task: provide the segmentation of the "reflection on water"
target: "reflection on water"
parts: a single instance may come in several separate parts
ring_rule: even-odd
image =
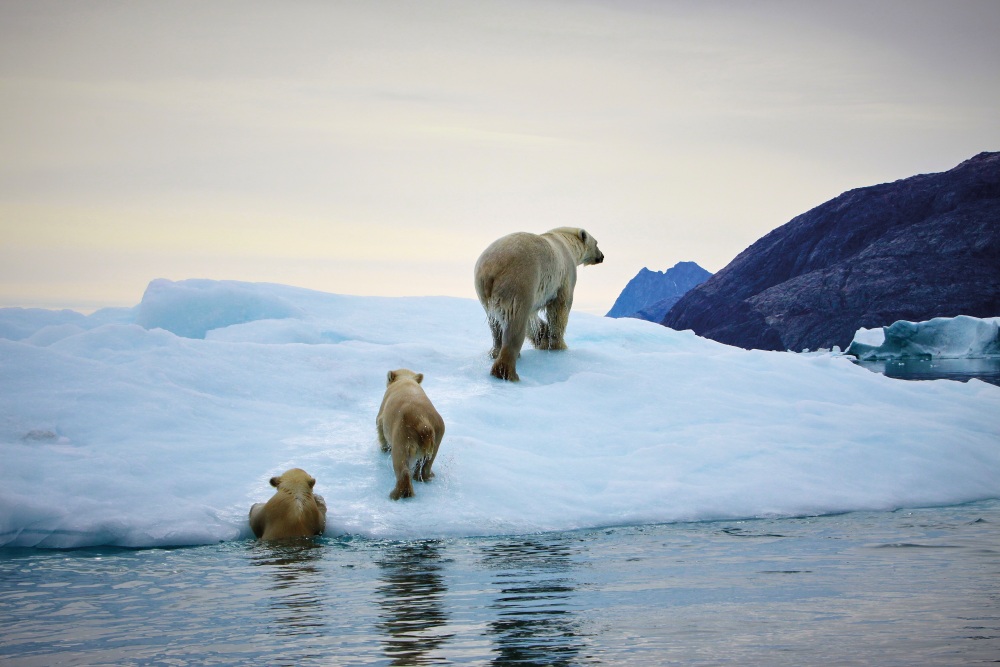
[[[483,550],[482,564],[491,571],[496,597],[490,608],[494,612],[487,628],[494,641],[493,665],[561,665],[578,664],[587,656],[579,656],[584,644],[576,612],[578,607],[574,599],[577,584],[573,577],[574,563],[574,546],[570,539],[538,539],[524,537],[500,540]]]
[[[303,538],[273,542],[256,542],[251,549],[250,564],[262,568],[270,578],[266,597],[271,621],[267,625],[268,632],[278,636],[299,637],[322,637],[327,631],[325,619],[328,614],[322,579],[319,566],[323,557],[321,545],[311,538]],[[313,659],[319,656],[306,650],[296,657],[302,659]],[[309,647],[309,641],[296,643],[301,647]]]
[[[447,591],[443,576],[442,545],[438,540],[397,544],[389,547],[378,561],[380,583],[376,589],[377,599],[381,611],[377,627],[385,633],[381,639],[384,652],[393,665],[418,665],[441,661],[431,655],[454,635],[445,632],[449,619],[444,610],[443,599]]]
[[[857,361],[853,362],[867,369],[893,378],[907,380],[923,380],[946,379],[965,381],[975,378],[996,385],[1000,385],[1000,358],[972,358],[968,359],[912,359]]]
[[[297,665],[604,665],[712,667],[719,665],[878,665],[882,667],[937,667],[995,663],[1000,650],[1000,499],[959,506],[807,517],[628,527],[519,537],[458,538],[404,543],[346,537],[275,545],[245,541],[185,549],[0,550],[0,665]]]

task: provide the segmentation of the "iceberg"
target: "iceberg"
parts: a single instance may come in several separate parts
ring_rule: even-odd
[[[167,547],[253,538],[246,518],[251,504],[270,498],[269,477],[299,466],[315,477],[328,506],[327,534],[390,539],[503,535],[669,522],[792,516],[954,504],[1000,496],[1000,388],[983,382],[905,382],[872,373],[839,354],[746,351],[640,320],[572,313],[567,332],[568,351],[522,350],[519,384],[490,378],[490,333],[477,300],[448,297],[356,297],[271,284],[154,281],[137,307],[85,316],[0,308],[0,547]],[[380,451],[374,426],[388,371],[403,366],[424,374],[423,387],[448,425],[431,482],[418,485],[413,499],[390,501],[394,478],[390,457]]]
[[[1000,357],[1000,318],[978,318],[967,316],[958,316],[950,318],[936,318],[921,322],[898,321],[889,326],[878,329],[859,329],[845,353],[864,361],[900,359],[947,359]]]

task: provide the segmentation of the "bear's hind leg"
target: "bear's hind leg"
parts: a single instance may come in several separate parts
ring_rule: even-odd
[[[491,375],[500,379],[511,381],[520,381],[516,371],[516,361],[518,357],[526,335],[528,323],[528,313],[518,302],[512,309],[502,333],[502,343],[500,351],[491,369]]]
[[[390,499],[395,501],[401,498],[409,498],[415,495],[410,475],[407,473],[402,480],[397,480],[396,486],[390,494]]]
[[[492,359],[496,359],[500,352],[502,344],[502,326],[500,321],[491,317],[489,321],[493,344],[490,354]]]
[[[396,478],[396,486],[390,494],[390,500],[397,500],[400,498],[408,498],[414,495],[410,465],[410,451],[411,447],[405,442],[394,442],[392,448],[392,455],[393,467]]]
[[[431,469],[436,456],[436,451],[417,463],[417,472],[416,477],[417,481],[429,482],[434,476],[434,474]]]
[[[493,364],[491,370],[491,375],[499,379],[510,381],[519,381],[519,377],[516,371],[516,361],[520,351],[513,350],[509,347],[503,347]]]
[[[402,474],[397,474],[397,479],[396,486],[390,494],[390,499],[395,501],[401,498],[409,498],[415,495],[413,487],[411,473],[407,467]]]

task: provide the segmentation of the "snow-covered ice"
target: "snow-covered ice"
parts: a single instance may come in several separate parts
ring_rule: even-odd
[[[0,545],[53,547],[189,545],[251,537],[246,516],[251,504],[270,497],[269,477],[296,465],[312,473],[329,506],[328,533],[393,538],[521,533],[626,524],[808,514],[946,504],[1000,497],[1000,388],[981,382],[903,382],[872,373],[839,355],[744,351],[642,321],[573,313],[568,330],[568,352],[542,352],[526,347],[518,366],[522,381],[513,385],[489,377],[489,335],[483,312],[476,300],[439,297],[383,298],[341,296],[269,284],[154,280],[138,307],[83,314],[0,309]],[[387,498],[394,481],[389,457],[379,451],[374,425],[387,371],[401,366],[425,373],[423,386],[448,424],[432,483],[416,485],[416,498],[395,503]]]
[[[977,358],[1000,356],[1000,318],[978,318],[967,316],[959,316],[950,318],[936,318],[921,322],[898,321],[889,326],[878,329],[859,329],[846,353],[863,360],[879,360],[913,358],[940,358],[944,359]]]

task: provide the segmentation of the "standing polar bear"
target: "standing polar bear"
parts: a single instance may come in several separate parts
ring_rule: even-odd
[[[256,537],[266,540],[275,540],[323,534],[325,528],[327,507],[322,496],[312,493],[316,480],[305,471],[298,468],[294,468],[270,479],[270,485],[276,488],[276,492],[267,503],[257,503],[252,506],[249,513],[249,523]]]
[[[428,482],[434,475],[431,469],[445,431],[444,421],[433,405],[421,386],[424,375],[405,368],[387,372],[387,386],[376,420],[377,435],[383,452],[391,452],[396,484],[389,498],[395,500],[414,496],[413,480]]]
[[[475,267],[475,285],[478,297],[486,312],[493,339],[491,355],[495,360],[490,374],[503,380],[517,381],[516,362],[526,335],[530,333],[534,348],[548,350],[566,350],[564,334],[572,304],[578,265],[602,264],[605,255],[599,250],[596,239],[582,228],[559,227],[540,235],[521,232],[510,234],[495,241],[480,255]],[[545,321],[537,315],[541,309],[545,309]]]

